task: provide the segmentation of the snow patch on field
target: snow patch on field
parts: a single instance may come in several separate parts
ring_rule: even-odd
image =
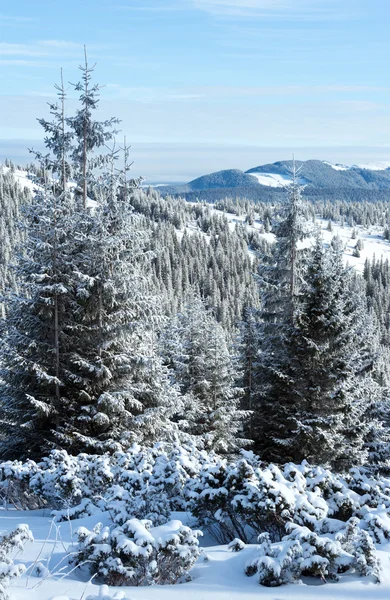
[[[14,170],[13,174],[15,179],[21,188],[28,188],[32,193],[35,188],[36,190],[36,186],[29,177],[29,175],[27,171],[18,170]],[[4,165],[0,165],[2,171],[5,173],[9,172],[10,168]]]
[[[282,188],[287,186],[291,184],[292,180],[291,176],[284,175],[275,173],[247,173],[256,178],[259,184],[270,187],[278,188]],[[304,185],[308,182],[303,178],[299,178],[299,184]]]
[[[291,177],[284,175],[272,173],[250,173],[248,174],[256,178],[259,184],[264,185],[270,187],[274,187],[276,188],[283,187],[292,183]]]
[[[332,168],[337,171],[346,171],[350,169],[350,167],[342,164],[337,163],[335,164],[332,163],[327,161],[322,161],[323,163],[324,164],[331,167]]]
[[[377,171],[384,170],[390,168],[390,161],[380,161],[380,162],[361,164],[354,165],[350,168],[357,168],[361,169]]]
[[[340,237],[343,242],[345,247],[344,254],[345,263],[356,269],[358,272],[362,273],[366,259],[371,259],[375,256],[376,259],[383,257],[384,260],[390,259],[390,243],[383,238],[383,227],[374,227],[367,229],[360,226],[353,227],[332,223],[332,231],[328,231],[328,221],[320,219],[317,222],[321,228],[322,235],[325,245],[328,246],[334,236]],[[353,251],[358,239],[362,240],[363,244],[363,248],[360,252],[360,257],[353,257]],[[356,238],[352,239],[353,228],[356,233]]]

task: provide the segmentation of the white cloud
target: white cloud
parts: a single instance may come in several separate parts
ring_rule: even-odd
[[[236,102],[246,98],[259,98],[280,97],[285,98],[287,103],[291,97],[298,96],[321,98],[322,95],[337,96],[344,94],[352,94],[380,92],[390,92],[390,86],[348,85],[329,84],[325,85],[291,85],[269,86],[205,86],[174,88],[158,87],[133,87],[110,83],[105,86],[108,97],[118,99],[127,99],[142,103],[162,103],[172,101],[211,101]],[[362,100],[362,104],[366,107],[368,101]]]
[[[50,52],[41,47],[39,44],[18,44],[14,43],[0,42],[0,56],[23,56],[27,57],[46,56],[50,54]]]
[[[288,16],[288,18],[311,19],[334,18],[335,14],[341,16],[340,9],[340,4],[334,0],[191,0],[195,7],[216,16],[247,17],[279,17]]]
[[[83,44],[65,40],[55,40],[40,40],[28,44],[22,43],[18,43],[0,42],[0,65],[5,66],[32,67],[49,67],[58,64],[59,59],[63,62],[69,60],[82,59],[83,55]],[[99,49],[103,49],[105,46],[91,45],[87,48],[95,53]]]
[[[0,22],[9,23],[7,24],[18,23],[23,23],[36,21],[36,18],[33,17],[21,16],[12,15],[0,13]]]

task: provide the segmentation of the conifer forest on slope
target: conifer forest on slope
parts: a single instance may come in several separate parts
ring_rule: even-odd
[[[301,171],[292,163],[291,180],[279,202],[253,202],[244,197],[228,197],[213,204],[161,195],[132,176],[130,147],[120,136],[118,119],[96,120],[100,89],[86,58],[76,90],[80,97],[76,113],[69,114],[65,84],[56,85],[57,101],[50,105],[50,120],[40,119],[46,151],[33,153],[33,163],[22,166],[7,160],[0,170],[0,492],[3,504],[0,573],[0,599],[179,598],[182,593],[211,600],[235,599],[244,594],[275,598],[266,588],[281,586],[280,598],[312,597],[313,584],[333,583],[314,590],[325,599],[355,594],[363,598],[385,598],[390,592],[390,418],[390,267],[388,263],[390,211],[384,200],[366,202],[302,197]]]

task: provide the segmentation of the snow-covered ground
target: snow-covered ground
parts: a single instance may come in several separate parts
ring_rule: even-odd
[[[364,578],[351,575],[344,575],[339,583],[319,584],[318,580],[305,580],[300,584],[288,585],[275,588],[267,588],[259,585],[255,577],[247,577],[244,573],[244,565],[254,554],[255,546],[249,545],[239,553],[230,552],[226,546],[206,546],[204,553],[190,572],[192,580],[186,583],[169,586],[137,587],[112,587],[100,586],[90,581],[87,573],[74,570],[68,564],[68,559],[74,549],[72,534],[80,526],[91,528],[101,519],[101,515],[81,519],[70,524],[66,522],[54,526],[48,511],[28,511],[3,510],[0,514],[0,533],[8,531],[20,523],[27,523],[33,532],[35,541],[27,545],[23,553],[18,555],[16,562],[21,561],[29,567],[27,573],[21,578],[14,581],[11,586],[11,600],[84,600],[96,598],[107,600],[111,598],[135,600],[248,600],[260,598],[266,600],[390,600],[390,544],[382,547],[378,554],[382,562],[383,570],[381,584],[376,584],[369,578]],[[49,570],[43,577],[32,576],[31,572],[38,561]],[[185,517],[185,513],[173,516]],[[205,543],[211,543],[206,538]]]
[[[328,246],[334,236],[340,237],[345,247],[344,254],[345,263],[356,269],[358,272],[362,273],[366,259],[372,259],[375,255],[376,259],[390,259],[390,242],[383,238],[383,227],[377,226],[370,227],[369,229],[358,226],[353,227],[336,223],[332,223],[332,231],[328,230],[328,220],[317,218],[316,223],[320,227],[325,246]],[[245,222],[246,215],[237,216],[231,213],[227,213],[216,210],[211,203],[209,207],[212,213],[226,216],[229,223],[229,227],[231,231],[235,228],[236,224]],[[360,252],[360,257],[353,257],[353,250],[359,238],[363,243],[363,248]],[[262,223],[256,220],[252,226],[247,225],[248,230],[257,231],[262,229]],[[271,232],[259,234],[271,244],[275,238],[274,234]],[[352,239],[353,230],[355,230],[356,238]],[[189,227],[188,230],[194,232],[194,227]]]
[[[389,168],[390,168],[390,161],[382,161],[378,162],[366,163],[354,165],[350,168],[357,168],[376,171],[385,170]]]
[[[383,227],[371,227],[369,230],[359,226],[351,227],[332,223],[332,231],[328,231],[328,221],[318,219],[317,221],[321,228],[324,244],[328,245],[334,236],[340,237],[343,242],[345,247],[344,254],[345,263],[353,267],[359,272],[363,272],[365,260],[374,258],[379,259],[383,256],[383,260],[390,259],[390,243],[383,238]],[[360,252],[360,257],[353,257],[353,251],[358,239],[363,242],[363,248]],[[354,228],[356,233],[356,238],[352,240],[352,234]]]
[[[331,167],[335,170],[342,171],[349,170],[350,168],[351,167],[342,164],[336,163],[336,164],[326,161],[321,161],[325,164]]]
[[[35,188],[36,190],[36,186],[28,176],[28,172],[26,171],[18,170],[14,170],[13,174],[15,179],[20,186],[22,188],[26,188],[30,190],[32,192]],[[0,165],[0,168],[4,171],[2,172],[7,173],[10,169],[10,168],[4,165]]]

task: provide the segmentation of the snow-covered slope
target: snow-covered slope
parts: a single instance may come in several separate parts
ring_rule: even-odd
[[[350,168],[355,168],[368,170],[377,171],[382,171],[390,168],[390,161],[382,161],[380,162],[366,163],[354,165]]]
[[[335,164],[327,161],[323,161],[324,164],[329,166],[335,170],[338,171],[345,171],[350,169],[351,167],[341,164],[337,163]]]
[[[259,184],[264,185],[270,187],[278,187],[276,188],[284,187],[292,183],[291,176],[281,174],[273,173],[250,173],[251,176],[256,178]],[[307,182],[302,178],[300,178],[299,181],[302,186]]]
[[[383,227],[372,227],[368,229],[358,226],[353,227],[339,224],[340,223],[332,223],[332,231],[327,230],[329,221],[317,218],[316,223],[320,227],[325,246],[328,246],[334,236],[340,237],[343,242],[345,248],[344,253],[344,261],[359,272],[362,273],[366,259],[371,259],[375,256],[378,260],[382,257],[390,260],[390,242],[383,238]],[[238,216],[234,214],[221,211],[215,209],[213,204],[208,204],[209,208],[212,214],[218,215],[222,216],[228,220],[230,230],[233,231],[237,224],[241,224],[245,222],[245,215]],[[259,232],[263,230],[263,224],[256,219],[252,225],[247,225],[248,231],[255,231]],[[354,248],[359,238],[364,243],[359,257],[353,256]],[[275,240],[275,235],[271,232],[258,234],[270,244]],[[188,224],[187,229],[188,233],[201,232],[192,224]],[[356,238],[352,238],[353,230],[355,230]],[[314,243],[314,240],[308,240],[306,244]],[[209,236],[203,233],[204,236],[209,240]],[[177,232],[180,237],[182,232]],[[249,251],[250,255],[254,253]]]
[[[32,192],[36,187],[28,176],[28,172],[27,171],[19,170],[14,170],[13,174],[15,179],[20,186],[22,188],[26,188],[30,190]],[[5,173],[9,172],[10,168],[4,165],[0,165],[0,167],[4,173]]]

